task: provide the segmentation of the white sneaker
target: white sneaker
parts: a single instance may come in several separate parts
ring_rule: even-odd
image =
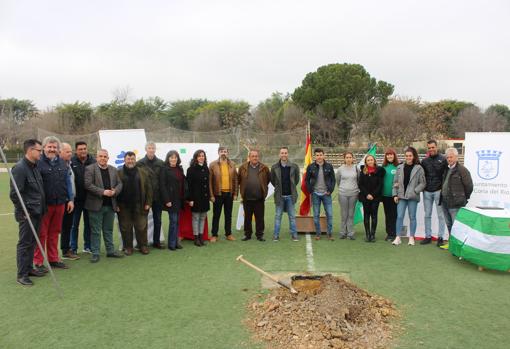
[[[415,241],[414,237],[409,237],[409,240],[408,245],[414,246],[415,245]]]
[[[401,239],[398,235],[392,243],[393,245],[397,246],[401,244]]]

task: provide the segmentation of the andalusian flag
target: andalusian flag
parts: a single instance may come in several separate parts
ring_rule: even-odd
[[[452,254],[458,257],[469,261],[479,266],[489,269],[504,271],[510,271],[510,228],[508,214],[505,210],[484,210],[476,208],[461,208],[456,217],[449,240],[449,249]]]
[[[363,217],[362,206],[361,202],[358,200],[356,204],[355,212],[354,217],[353,224],[357,224],[363,221]],[[358,164],[358,169],[360,169],[361,165],[364,165],[364,162],[367,155],[371,155],[375,157],[376,155],[377,145],[375,142],[370,148],[367,153]]]
[[[300,200],[299,215],[304,216],[309,215],[311,206],[311,197],[306,187],[306,170],[308,166],[312,163],[312,157],[311,142],[310,127],[308,123],[306,138],[305,154],[304,163],[304,167],[302,179],[301,188],[302,193],[301,194]]]

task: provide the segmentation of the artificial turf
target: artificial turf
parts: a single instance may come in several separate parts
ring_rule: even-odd
[[[266,242],[251,241],[241,242],[241,233],[236,231],[237,242],[224,241],[198,249],[186,240],[182,251],[152,250],[148,257],[137,254],[120,260],[103,258],[96,264],[89,263],[87,254],[77,261],[69,261],[70,270],[57,270],[56,274],[64,293],[64,299],[58,298],[49,277],[33,278],[36,285],[31,288],[24,288],[15,283],[16,270],[15,253],[17,238],[17,226],[12,215],[0,215],[0,348],[257,348],[262,346],[250,340],[250,334],[243,324],[248,300],[260,291],[260,276],[234,260],[240,254],[267,271],[307,271],[306,241],[290,242],[286,215],[283,220],[281,242],[271,242],[274,208],[272,199],[266,203]],[[314,263],[317,271],[344,273],[360,287],[393,300],[403,316],[398,321],[402,328],[395,341],[396,348],[508,348],[510,337],[508,330],[510,307],[510,274],[490,271],[478,272],[476,267],[430,245],[410,247],[406,245],[395,247],[384,241],[382,209],[376,244],[362,242],[362,225],[356,226],[357,240],[313,241]],[[0,173],[0,214],[13,212],[8,196],[8,175]],[[335,199],[335,233],[340,219],[338,205]],[[234,223],[237,210],[237,203],[234,209]],[[164,228],[169,227],[165,216]]]

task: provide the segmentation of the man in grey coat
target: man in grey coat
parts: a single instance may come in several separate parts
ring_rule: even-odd
[[[92,255],[90,262],[95,263],[99,261],[99,257],[101,241],[101,232],[102,232],[108,257],[118,258],[124,256],[115,251],[113,240],[113,225],[115,213],[118,209],[116,198],[120,193],[122,189],[122,183],[118,175],[116,168],[108,164],[108,152],[104,148],[97,151],[97,162],[86,167],[84,178],[85,188],[88,192],[84,207],[89,211],[89,216],[91,231],[91,249]]]
[[[279,154],[280,160],[271,167],[271,174],[270,178],[275,190],[274,195],[275,207],[276,205],[275,215],[274,232],[273,241],[279,241],[279,237],[282,215],[284,211],[288,213],[291,236],[293,241],[299,241],[297,235],[295,212],[294,206],[298,197],[297,189],[296,188],[300,181],[299,167],[294,163],[290,162],[288,158],[288,147],[281,147]]]

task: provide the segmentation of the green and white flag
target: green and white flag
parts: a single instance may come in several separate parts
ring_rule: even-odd
[[[354,225],[355,225],[363,221],[363,216],[362,205],[360,201],[358,200],[356,204],[354,217],[353,221]],[[366,156],[369,155],[376,156],[377,144],[378,143],[374,143],[358,164],[357,166],[359,171],[362,164],[363,166]]]
[[[485,210],[474,208],[461,208],[457,214],[449,241],[449,251],[454,255],[469,261],[484,268],[505,271],[510,271],[510,213],[506,210]]]

